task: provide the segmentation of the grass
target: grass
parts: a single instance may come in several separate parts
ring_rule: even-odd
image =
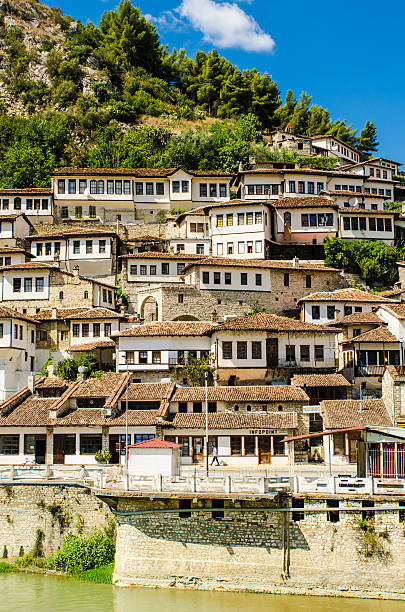
[[[74,577],[81,581],[96,583],[101,584],[112,584],[112,578],[114,567],[114,563],[109,563],[109,564],[92,569],[87,570],[78,574],[74,574]]]
[[[15,571],[14,567],[13,566],[9,564],[4,562],[0,562],[0,573],[6,573],[10,572]]]

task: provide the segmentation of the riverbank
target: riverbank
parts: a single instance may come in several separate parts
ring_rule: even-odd
[[[56,576],[73,578],[80,581],[98,584],[112,584],[112,579],[114,568],[114,562],[95,568],[76,573],[59,572],[57,571],[33,565],[24,567],[16,563],[0,562],[0,574],[13,573],[37,574],[47,576]]]

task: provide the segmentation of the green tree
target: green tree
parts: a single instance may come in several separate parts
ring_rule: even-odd
[[[205,382],[206,373],[209,386],[213,384],[213,375],[215,371],[214,362],[214,357],[212,354],[206,357],[198,359],[193,357],[188,357],[187,361],[183,365],[178,371],[178,376],[182,378],[186,378],[189,384],[193,386],[203,386]]]
[[[359,136],[359,141],[357,146],[359,150],[364,156],[369,157],[372,153],[376,152],[378,147],[379,143],[377,139],[377,132],[374,123],[368,120],[367,120],[364,127]]]

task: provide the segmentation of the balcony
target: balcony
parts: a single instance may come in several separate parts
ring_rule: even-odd
[[[363,376],[361,377],[370,376],[383,376],[385,369],[386,366],[378,365],[360,365],[362,366],[357,366],[355,369],[355,376]]]

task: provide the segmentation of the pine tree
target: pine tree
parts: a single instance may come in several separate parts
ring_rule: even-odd
[[[300,96],[295,105],[294,111],[289,121],[292,134],[303,135],[307,134],[308,129],[309,113],[309,106],[311,102],[311,97],[306,92],[302,92]]]
[[[333,122],[330,126],[327,133],[332,136],[343,141],[352,146],[357,146],[358,142],[358,139],[356,135],[357,131],[352,125],[346,125],[346,120],[342,121],[338,119]]]
[[[308,122],[307,135],[310,136],[322,135],[326,134],[329,128],[330,124],[330,118],[328,110],[324,109],[320,106],[314,105],[309,109],[308,116]]]
[[[286,96],[285,103],[276,110],[275,115],[275,122],[278,129],[285,130],[289,123],[293,114],[296,105],[296,101],[292,90],[288,90]]]
[[[369,157],[371,153],[376,152],[378,147],[379,143],[377,139],[377,132],[374,123],[368,120],[367,120],[363,129],[360,134],[358,148],[361,153],[365,156]]]

